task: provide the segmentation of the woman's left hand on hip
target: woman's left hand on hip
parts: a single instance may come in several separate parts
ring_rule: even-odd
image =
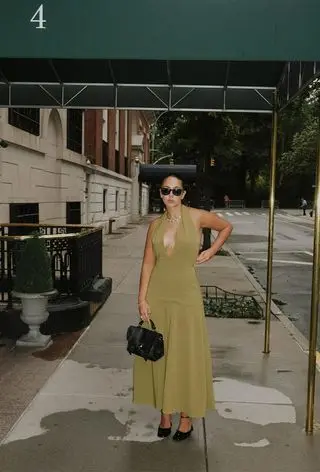
[[[196,262],[199,264],[209,261],[215,254],[213,250],[210,248],[206,250],[201,252],[198,256]]]

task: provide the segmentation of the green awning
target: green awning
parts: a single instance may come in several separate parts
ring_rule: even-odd
[[[281,104],[286,103],[320,71],[320,51],[317,40],[320,12],[320,0],[166,0],[158,2],[150,0],[108,2],[104,0],[90,0],[90,7],[85,0],[57,0],[43,4],[28,0],[12,0],[1,7],[0,25],[2,36],[6,40],[0,42],[0,107],[33,107],[108,108],[114,107],[128,109],[245,111],[271,112],[274,89],[279,88]]]

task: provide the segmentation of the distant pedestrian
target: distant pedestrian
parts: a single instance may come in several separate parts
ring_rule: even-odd
[[[228,195],[227,194],[224,196],[224,200],[225,208],[229,208],[230,206],[230,199]]]
[[[306,216],[307,202],[303,197],[301,200],[301,207],[303,211],[303,216]]]

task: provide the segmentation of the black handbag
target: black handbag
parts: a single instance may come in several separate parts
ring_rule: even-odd
[[[127,351],[131,354],[144,358],[145,360],[156,361],[163,357],[164,353],[164,343],[162,334],[156,331],[156,327],[153,321],[150,320],[152,330],[142,327],[143,321],[140,322],[138,326],[129,326],[127,333]]]

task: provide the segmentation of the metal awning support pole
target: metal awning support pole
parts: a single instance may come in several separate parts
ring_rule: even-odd
[[[312,291],[311,306],[310,328],[309,335],[309,355],[308,378],[307,408],[306,427],[306,434],[310,435],[313,434],[314,418],[315,387],[316,377],[316,366],[318,319],[319,308],[320,270],[320,126],[319,131],[316,170],[316,188],[315,192],[314,213],[315,220],[314,225],[313,263]]]
[[[267,274],[266,306],[265,321],[264,354],[270,354],[270,336],[271,314],[272,286],[273,253],[274,233],[274,221],[275,199],[276,173],[277,145],[278,112],[277,109],[277,95],[275,91],[274,98],[272,128],[271,153],[270,180],[269,184],[270,188],[269,199],[269,212],[268,235],[268,251]]]

